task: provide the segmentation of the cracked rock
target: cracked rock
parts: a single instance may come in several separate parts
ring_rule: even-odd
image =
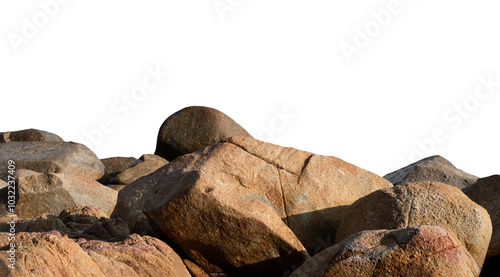
[[[423,225],[433,225],[447,228],[456,234],[460,241],[480,266],[483,264],[492,233],[492,224],[487,211],[482,207],[472,201],[460,190],[453,186],[437,182],[421,182],[400,185],[374,192],[360,199],[352,204],[347,211],[337,232],[336,242],[339,242],[358,232],[366,230],[389,229],[400,229]]]
[[[293,265],[300,265],[308,256],[306,249],[311,253],[330,246],[346,207],[361,197],[379,189],[393,187],[388,181],[372,173],[336,158],[317,155],[291,148],[286,148],[245,137],[233,137],[226,141],[178,158],[151,174],[128,185],[119,192],[118,203],[112,216],[126,220],[133,233],[165,235],[183,250],[186,254],[209,274],[227,272],[242,276],[243,272],[252,276],[279,276]]]
[[[437,226],[427,226],[423,225],[399,230],[374,230],[360,232],[333,246],[322,251],[310,259],[290,275],[290,277],[306,277],[313,276],[317,277],[352,276],[478,276],[481,269],[467,250],[457,238],[455,234],[447,229]]]

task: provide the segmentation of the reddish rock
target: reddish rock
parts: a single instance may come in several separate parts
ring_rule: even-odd
[[[109,242],[93,240],[89,241],[83,239],[75,240],[62,236],[57,230],[49,233],[18,233],[16,240],[17,251],[15,271],[7,267],[7,250],[0,251],[0,272],[7,273],[14,277],[21,276],[53,277],[80,276],[106,276],[126,277],[158,276],[191,277],[180,257],[167,245],[158,239],[150,237],[142,237],[135,234],[120,242]],[[5,236],[0,236],[0,247],[6,246],[8,242]]]
[[[409,228],[396,230],[375,230],[360,232],[333,246],[324,250],[310,259],[294,272],[289,277],[302,277],[367,276],[478,276],[481,269],[467,250],[457,238],[453,232],[437,226],[417,226]]]
[[[472,201],[456,187],[438,182],[422,182],[400,185],[374,192],[358,200],[350,206],[337,232],[336,242],[339,242],[358,232],[366,230],[389,229],[400,229],[423,225],[434,225],[447,228],[456,234],[458,238],[481,267],[484,261],[492,233],[492,227],[490,218],[486,210]]]
[[[277,274],[286,270],[289,265],[300,263],[307,255],[302,244],[312,251],[319,247],[318,238],[332,241],[346,207],[357,199],[378,189],[392,187],[388,181],[376,175],[336,158],[320,156],[290,148],[286,148],[244,137],[233,137],[226,142],[217,144],[179,158],[151,174],[127,186],[119,192],[119,199],[113,215],[126,220],[134,233],[164,233],[209,274],[224,272],[239,274],[244,271],[250,274]]]
[[[452,163],[440,156],[432,156],[416,162],[408,166],[383,176],[394,185],[398,185],[415,182],[434,181],[451,185],[456,187],[462,189],[475,183],[478,177],[474,176],[456,168]]]

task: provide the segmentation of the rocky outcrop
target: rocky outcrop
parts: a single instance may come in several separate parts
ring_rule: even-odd
[[[34,129],[27,129],[23,130],[8,132],[4,132],[0,133],[0,143],[5,142],[15,142],[13,141],[22,142],[32,142],[36,141],[49,142],[65,142],[62,138],[55,134],[40,130]]]
[[[440,156],[432,156],[414,163],[408,166],[383,176],[394,185],[398,185],[415,182],[433,181],[448,184],[456,187],[462,189],[475,183],[478,177],[474,176],[456,168],[452,163]]]
[[[132,231],[140,233],[163,232],[208,273],[227,272],[273,275],[286,270],[289,265],[300,263],[307,255],[303,246],[313,252],[319,245],[317,238],[332,240],[346,207],[359,198],[378,189],[393,187],[390,183],[378,176],[334,157],[326,157],[266,143],[246,137],[234,137],[225,142],[210,146],[199,151],[179,158],[149,175],[128,185],[120,191],[114,215],[127,221]]]
[[[225,114],[215,109],[201,106],[192,106],[183,109],[171,115],[164,121],[159,130],[155,154],[171,161],[178,157],[198,150],[234,136],[244,136],[251,137],[245,129]]]
[[[102,163],[94,153],[82,144],[67,142],[10,142],[6,143],[0,143],[0,164],[6,165],[9,160],[13,160],[16,165],[16,169],[27,169],[42,173],[53,173],[84,176],[96,180],[102,177],[105,173],[105,169]],[[0,176],[7,176],[7,165],[0,167]]]
[[[494,175],[489,177],[480,179],[474,184],[464,189],[463,192],[473,201],[487,210],[492,221],[493,229],[492,235],[487,254],[488,257],[500,256],[500,175]]]
[[[310,259],[289,276],[296,277],[360,276],[442,276],[478,276],[481,269],[470,254],[457,238],[453,232],[437,226],[418,226],[409,228],[396,230],[374,230],[360,232],[337,244],[324,250]]]
[[[98,206],[103,212],[109,216],[113,210],[117,199],[117,191],[102,185],[93,179],[83,176],[60,173],[40,173],[28,170],[19,169],[16,173],[17,179],[17,190],[18,200],[15,211],[16,215],[21,218],[36,218],[44,214],[58,215],[63,210],[78,205],[86,206],[91,205]],[[5,202],[8,198],[3,196],[0,200],[0,217],[7,214]],[[0,189],[0,195],[7,195],[7,188]]]
[[[34,276],[47,277],[58,276],[62,277],[71,276],[115,276],[120,277],[127,276],[168,276],[191,277],[182,260],[168,245],[156,238],[134,234],[130,235],[124,221],[108,219],[97,207],[89,206],[78,206],[64,210],[59,216],[44,216],[38,219],[22,220],[18,221],[16,227],[17,233],[14,240],[9,240],[10,234],[0,233],[0,276]],[[12,242],[16,243],[16,250],[15,269],[8,268],[10,261],[6,258],[10,257],[9,249]],[[8,228],[8,224],[0,224],[0,232]]]
[[[447,228],[455,234],[481,267],[484,261],[492,233],[492,227],[490,218],[486,210],[472,201],[456,187],[437,182],[422,182],[401,185],[377,191],[358,200],[350,206],[337,232],[336,242],[339,242],[358,232],[366,230],[389,229],[398,229],[424,225],[433,225]]]

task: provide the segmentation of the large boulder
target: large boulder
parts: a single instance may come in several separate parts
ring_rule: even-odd
[[[233,137],[222,143],[216,144],[191,154],[180,157],[151,174],[128,185],[120,191],[114,215],[127,221],[132,231],[140,233],[163,233],[180,247],[208,273],[249,271],[255,274],[279,274],[292,264],[300,263],[307,255],[303,246],[312,252],[321,247],[319,241],[332,240],[348,205],[361,197],[379,189],[393,187],[387,180],[337,158],[317,155],[291,148],[286,148],[245,137]]]
[[[227,115],[215,109],[201,106],[192,106],[183,109],[171,115],[164,121],[159,130],[155,154],[171,161],[179,156],[190,153],[219,142],[233,136],[244,136],[251,137],[246,130]]]
[[[488,177],[479,179],[475,184],[464,189],[463,192],[473,201],[487,210],[492,221],[493,229],[491,240],[487,254],[488,257],[500,256],[500,175],[495,175]]]
[[[67,142],[11,142],[7,143],[0,143],[0,166],[0,176],[6,176],[8,171],[7,163],[10,159],[14,161],[17,169],[27,169],[43,173],[61,173],[75,175],[79,175],[96,180],[102,177],[105,172],[105,167],[95,154],[89,149],[83,145],[77,143]]]
[[[28,170],[19,169],[16,174],[17,180],[17,190],[18,201],[15,207],[15,214],[21,218],[35,218],[45,214],[58,215],[62,210],[78,205],[86,206],[91,205],[98,206],[103,212],[109,216],[113,210],[117,199],[117,191],[107,187],[90,178],[79,175],[69,175],[61,173],[40,173]],[[5,203],[6,197],[0,198],[0,216],[6,216],[7,212]],[[0,190],[0,195],[8,195],[8,188],[6,187]]]
[[[27,142],[31,141],[31,142],[35,141],[52,142],[65,142],[62,138],[55,134],[40,130],[34,129],[28,129],[24,130],[7,132],[0,133],[0,143],[5,142],[15,142],[13,141],[21,142],[19,141]]]
[[[434,181],[452,185],[462,189],[475,183],[478,177],[474,176],[456,168],[452,163],[440,156],[432,156],[416,162],[396,171],[385,175],[384,178],[391,182],[394,185],[398,185],[415,182]]]
[[[492,233],[492,227],[490,218],[486,210],[471,200],[456,187],[438,182],[422,182],[395,186],[374,192],[358,200],[350,206],[336,234],[336,242],[339,242],[358,232],[366,230],[389,229],[398,229],[424,225],[433,225],[447,228],[455,233],[461,242],[471,254],[481,267],[484,261]]]
[[[437,226],[417,226],[404,229],[394,230],[374,230],[360,232],[333,246],[324,250],[310,259],[294,272],[289,277],[300,277],[367,276],[451,276],[471,277],[478,276],[481,269],[467,250],[457,238],[453,232]]]
[[[6,273],[13,277],[22,276],[30,276],[51,277],[82,276],[105,277],[114,276],[118,277],[129,276],[133,277],[156,276],[191,277],[182,260],[168,245],[158,239],[146,236],[142,237],[136,234],[131,235],[127,239],[116,242],[112,242],[100,240],[72,239],[62,235],[57,230],[47,233],[17,233],[16,238],[16,250],[15,269],[9,268],[8,238],[4,235],[0,237],[0,272]]]
[[[126,169],[120,172],[109,181],[110,184],[119,185],[125,185],[129,184],[138,179],[155,171],[161,167],[168,163],[168,161],[161,157],[156,155],[150,154],[145,154],[133,163]]]

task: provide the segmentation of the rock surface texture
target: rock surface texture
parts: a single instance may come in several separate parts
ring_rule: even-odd
[[[84,176],[96,180],[102,177],[105,172],[105,167],[95,154],[89,149],[82,144],[67,142],[9,142],[7,143],[0,143],[0,164],[6,165],[9,160],[15,161],[17,169],[27,169],[42,173],[59,173]],[[7,176],[7,167],[3,165],[0,169],[0,176]]]
[[[183,109],[173,114],[165,120],[159,130],[155,154],[171,161],[180,156],[190,153],[219,142],[233,136],[244,136],[251,137],[245,129],[225,114],[215,109],[201,106],[191,106]]]
[[[16,175],[18,201],[15,208],[16,215],[21,218],[35,218],[45,214],[57,215],[63,210],[78,205],[93,205],[97,206],[109,216],[113,210],[117,200],[117,191],[102,185],[93,179],[83,176],[58,173],[40,173],[28,170],[18,169]],[[0,216],[6,216],[7,212],[5,199],[7,201],[8,187],[0,189],[1,202],[0,211]]]
[[[395,186],[391,188],[380,190],[361,198],[350,206],[337,232],[336,242],[339,242],[361,231],[383,229],[398,229],[424,225],[432,225],[444,227],[455,233],[460,241],[466,248],[481,267],[486,255],[492,232],[491,220],[486,210],[472,201],[456,187],[438,182],[422,182]]]
[[[401,169],[383,176],[394,185],[398,185],[415,182],[432,181],[440,182],[458,187],[460,190],[475,183],[478,177],[474,176],[456,168],[452,163],[440,156],[433,156],[419,161]]]
[[[62,138],[55,134],[40,130],[34,129],[27,129],[25,130],[6,132],[0,133],[0,143],[5,142],[12,142],[16,141],[21,142],[19,141],[26,142],[31,141],[31,142],[35,141],[52,142],[65,142]]]
[[[156,155],[150,154],[146,154],[142,156],[128,167],[120,172],[108,182],[111,184],[122,185],[127,185],[138,179],[155,171],[161,167],[168,163],[168,161],[161,157]]]
[[[28,276],[47,277],[58,276],[62,277],[71,276],[115,276],[119,277],[138,276],[155,276],[191,277],[182,260],[168,245],[156,238],[134,234],[130,235],[127,226],[123,221],[110,219],[95,206],[76,206],[62,211],[59,216],[46,216],[36,219],[21,220],[17,222],[17,233],[15,237],[16,249],[16,260],[15,269],[8,268],[9,246],[9,233],[1,233],[8,228],[8,224],[0,223],[0,276]]]
[[[293,264],[299,264],[308,256],[306,250],[312,252],[319,247],[318,239],[332,241],[346,207],[358,199],[378,189],[393,187],[388,181],[376,175],[336,158],[317,155],[291,148],[285,148],[246,137],[233,137],[222,143],[216,144],[191,154],[179,158],[149,175],[121,189],[114,216],[124,219],[135,233],[163,233],[180,247],[208,273],[232,272],[239,276],[244,272],[264,276],[274,276],[285,271]]]
[[[494,175],[489,177],[479,179],[475,184],[464,189],[463,192],[473,201],[487,210],[492,221],[493,231],[487,255],[489,257],[500,256],[500,175]]]
[[[310,259],[294,272],[289,277],[326,277],[343,276],[347,277],[354,276],[442,276],[471,277],[478,276],[481,269],[466,249],[457,238],[453,232],[437,226],[417,226],[409,228],[396,230],[375,230],[360,232],[337,244],[324,250]]]

